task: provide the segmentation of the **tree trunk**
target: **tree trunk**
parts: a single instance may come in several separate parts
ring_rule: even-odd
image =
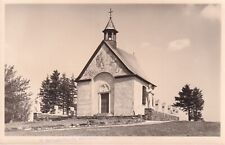
[[[63,116],[65,111],[64,108],[65,108],[64,105],[65,107],[64,100],[65,99],[63,95],[62,106],[63,112]]]
[[[12,117],[10,121],[10,122],[14,122],[15,118],[16,110],[15,104],[13,104]]]
[[[191,121],[191,115],[190,108],[188,108],[188,121]]]
[[[66,112],[67,110],[67,115],[69,115],[69,107],[67,105],[67,109]]]
[[[63,107],[62,105],[63,112],[63,116],[65,111],[64,108],[64,103],[63,101]]]

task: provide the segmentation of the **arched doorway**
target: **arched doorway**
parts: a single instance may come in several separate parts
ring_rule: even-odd
[[[95,114],[112,115],[114,114],[114,78],[110,73],[106,72],[102,72],[100,73],[94,77],[93,82],[93,87],[92,85],[93,90],[92,105],[92,113]]]

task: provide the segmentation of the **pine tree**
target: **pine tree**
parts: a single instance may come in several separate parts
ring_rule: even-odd
[[[39,96],[42,98],[41,103],[41,112],[46,113],[54,110],[54,106],[56,105],[60,106],[60,74],[57,70],[54,70],[51,76],[46,78],[47,79],[43,81],[41,86]]]
[[[60,87],[60,73],[56,70],[54,70],[52,75],[50,77],[51,82],[50,85],[49,95],[51,102],[50,106],[51,110],[53,110],[55,105],[60,106],[60,89],[59,91]]]
[[[64,73],[61,78],[61,85],[60,90],[61,105],[63,109],[63,115],[65,112],[68,116],[70,107],[74,107],[74,97],[76,94],[76,90],[75,79],[73,78],[69,79],[69,77],[68,79]]]
[[[193,120],[196,121],[200,120],[202,119],[202,115],[201,111],[203,110],[204,101],[202,97],[203,97],[202,92],[201,90],[195,87],[193,90],[192,94],[193,98]]]
[[[201,112],[203,109],[204,100],[203,100],[202,96],[202,91],[197,88],[191,89],[189,85],[186,84],[178,94],[179,94],[179,97],[175,97],[175,101],[176,101],[173,105],[174,107],[178,107],[182,109],[183,111],[187,112],[189,121],[194,120],[196,121],[202,119],[201,116],[202,116]]]
[[[67,75],[63,74],[60,80],[61,80],[60,89],[60,105],[63,110],[63,114],[66,112],[67,115],[68,113],[69,106],[68,101],[69,100],[71,96],[70,95],[70,90],[69,86],[70,88],[69,79],[65,76]]]
[[[50,97],[50,80],[48,76],[47,76],[46,80],[43,81],[41,86],[39,95],[42,99],[41,106],[41,112],[46,113],[50,111],[51,107],[52,101]]]
[[[72,76],[70,80],[70,98],[68,102],[68,105],[75,108],[76,110],[76,105],[74,101],[75,101],[75,97],[77,96],[77,87],[74,76]]]
[[[49,78],[48,76],[42,83],[39,95],[42,99],[41,104],[41,112],[46,113],[53,110],[55,105],[59,106],[59,108],[63,110],[63,114],[69,114],[69,111],[70,107],[74,107],[74,97],[76,94],[76,87],[75,80],[73,77],[70,79],[66,77],[66,74],[62,74],[61,78],[60,75],[60,74],[56,69]]]

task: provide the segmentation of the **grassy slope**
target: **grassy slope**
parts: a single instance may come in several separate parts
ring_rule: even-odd
[[[177,122],[169,122],[160,124],[144,125],[132,126],[122,127],[118,127],[96,128],[82,129],[62,130],[58,130],[42,132],[24,131],[6,132],[6,135],[33,135],[50,136],[54,135],[61,136],[219,136],[220,134],[220,123],[214,122],[189,122],[183,121]]]
[[[115,118],[107,119],[73,119],[71,118],[69,119],[57,121],[46,121],[28,122],[17,122],[7,123],[5,124],[5,128],[8,132],[8,130],[12,130],[14,128],[26,128],[35,127],[39,127],[43,128],[53,126],[61,126],[68,127],[72,125],[81,124],[86,124],[92,122],[92,125],[96,125],[101,123],[108,124],[123,124],[136,123],[144,121],[143,119],[137,118],[133,119],[127,118],[119,119]]]

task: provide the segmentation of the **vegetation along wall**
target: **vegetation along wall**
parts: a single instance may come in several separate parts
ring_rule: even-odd
[[[151,108],[146,108],[145,111],[145,119],[148,120],[163,121],[175,120],[179,120],[179,117],[172,115],[156,111]]]

